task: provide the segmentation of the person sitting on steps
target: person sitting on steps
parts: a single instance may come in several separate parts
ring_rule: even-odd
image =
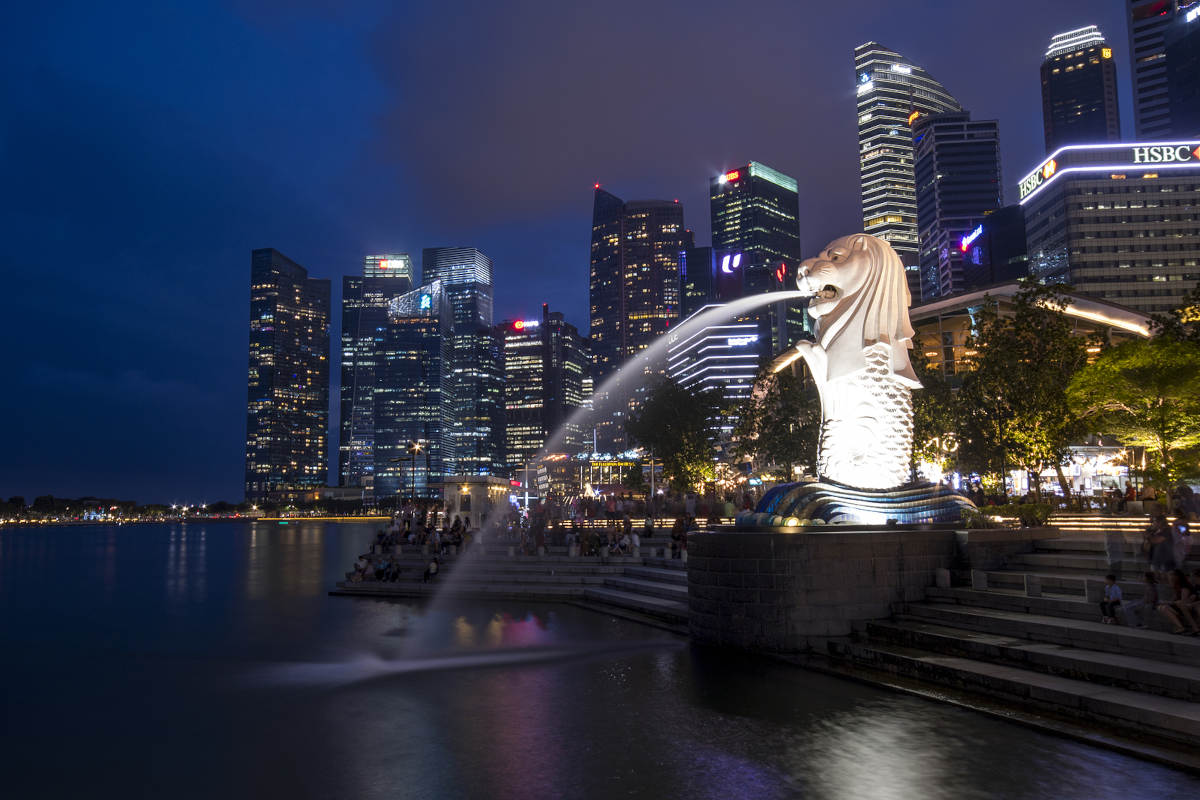
[[[435,579],[439,570],[439,560],[436,556],[431,559],[426,568],[423,575],[423,583],[428,583]]]
[[[1172,598],[1160,604],[1159,610],[1173,625],[1172,633],[1179,635],[1187,634],[1200,636],[1200,627],[1197,623],[1194,606],[1197,598],[1195,589],[1181,569],[1173,569],[1168,576]]]
[[[1116,611],[1121,607],[1122,593],[1115,574],[1111,573],[1105,576],[1104,599],[1099,602],[1102,613],[1102,622],[1106,624],[1117,624]]]

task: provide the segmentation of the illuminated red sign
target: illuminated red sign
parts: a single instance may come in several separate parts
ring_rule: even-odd
[[[523,330],[525,326],[524,320],[516,320],[513,324],[514,330]]]
[[[785,262],[781,262],[775,273],[776,280],[781,283],[783,283],[786,277],[787,270]]]
[[[723,182],[734,181],[738,180],[740,177],[740,171],[736,170],[733,170],[726,173],[722,176]]]
[[[533,329],[539,327],[539,322],[536,320],[517,320],[512,323],[513,330],[518,331],[523,331]]]

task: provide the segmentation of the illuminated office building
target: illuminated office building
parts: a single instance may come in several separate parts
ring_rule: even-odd
[[[250,502],[278,502],[300,499],[326,485],[328,428],[330,281],[309,278],[305,269],[274,249],[255,249],[251,254],[250,320],[245,469],[245,497]]]
[[[587,340],[558,312],[551,312],[543,305],[541,319],[509,320],[496,326],[504,341],[506,458],[511,474],[537,456],[547,441],[585,401],[585,381],[590,369],[590,354]],[[585,448],[584,425],[571,425],[556,450],[573,454]]]
[[[736,407],[749,398],[762,356],[762,349],[759,345],[760,330],[756,321],[732,321],[706,326],[685,336],[674,332],[668,334],[668,375],[683,387],[690,389],[718,389],[727,402]],[[730,433],[737,420],[736,416],[728,416],[719,421],[724,434]],[[698,309],[697,314],[705,312],[711,306]]]
[[[1200,0],[1180,12],[1164,36],[1164,53],[1166,57],[1168,92],[1173,136],[1181,138],[1192,138],[1200,136]]]
[[[795,179],[761,163],[752,161],[743,166],[728,170],[710,179],[710,204],[713,252],[719,256],[714,285],[732,276],[741,284],[737,295],[721,297],[722,301],[794,287],[797,266],[801,258],[798,215],[799,211],[798,187]],[[778,303],[755,316],[761,326],[761,341],[767,350],[778,353],[800,339],[805,329],[804,303]]]
[[[1068,282],[1078,292],[1114,302],[1145,314],[1174,309],[1200,278],[1200,161],[1200,139],[1189,141],[1108,144],[1059,148],[1020,181],[1019,201],[1024,208],[1031,274],[1046,282]]]
[[[503,379],[502,348],[493,331],[493,272],[491,259],[475,248],[445,247],[424,249],[422,256],[422,283],[440,282],[452,316],[451,343],[448,368],[452,413],[447,435],[451,443],[447,474],[471,475],[490,474],[503,462]]]
[[[1174,0],[1126,0],[1130,23],[1128,27],[1136,138],[1141,141],[1164,140],[1177,134],[1172,125],[1171,106],[1168,85],[1168,65],[1166,49],[1166,36],[1182,6],[1186,9],[1191,4]]]
[[[595,439],[606,453],[625,449],[624,423],[631,411],[639,404],[648,382],[641,375],[634,390],[599,394],[603,381],[627,360],[648,347],[679,319],[681,300],[681,261],[685,250],[692,245],[692,236],[684,227],[682,206],[678,202],[654,200],[626,202],[596,185],[594,199],[590,267],[590,331],[594,375],[598,392],[595,399],[599,413],[595,425]],[[603,407],[610,396],[629,395],[630,401],[613,408]]]
[[[1094,24],[1085,27],[1053,35],[1040,70],[1041,75],[1044,133],[1047,153],[1067,144],[1090,144],[1121,139],[1117,92],[1116,65],[1112,48]]]
[[[964,263],[972,233],[983,223],[985,216],[1002,206],[998,123],[994,120],[972,121],[966,111],[918,116],[912,127],[914,150],[921,274],[921,298],[926,301],[959,292],[967,287]]]
[[[684,228],[682,207],[678,202],[654,200],[625,202],[597,186],[595,190],[591,244],[590,293],[590,334],[598,380],[616,370],[626,359],[647,347],[680,317],[680,258],[691,239]]]
[[[373,457],[375,501],[384,505],[409,496],[430,497],[434,491],[431,485],[441,482],[446,474],[453,473],[454,441],[449,434],[454,412],[450,363],[453,352],[453,327],[454,309],[440,279],[397,296],[388,301],[386,323],[376,340],[375,363],[376,388],[373,394]]]
[[[864,232],[886,239],[899,255],[906,268],[913,298],[920,297],[919,242],[911,124],[921,115],[962,110],[957,100],[925,70],[874,41],[856,47],[854,55],[857,90],[857,113],[862,207]]]
[[[715,292],[715,267],[712,247],[691,247],[684,250],[681,265],[681,319],[689,316],[701,307],[714,302]]]
[[[411,290],[414,276],[411,259],[407,254],[366,255],[362,275],[343,277],[341,342],[342,350],[341,370],[338,481],[339,486],[363,488],[363,499],[370,499],[373,495],[374,459],[373,453],[374,431],[373,403],[376,384],[376,350],[387,324],[387,308],[390,300]]]

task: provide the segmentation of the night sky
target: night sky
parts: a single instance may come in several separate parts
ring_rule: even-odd
[[[0,116],[4,352],[0,494],[106,495],[152,502],[207,502],[242,499],[249,258],[251,248],[274,247],[334,284],[333,342],[338,340],[341,275],[360,272],[362,255],[446,245],[478,246],[495,260],[497,319],[534,314],[545,300],[586,331],[591,196],[596,180],[623,199],[679,198],[700,245],[708,242],[707,178],[726,168],[758,159],[799,178],[805,255],[860,225],[852,49],[873,38],[927,68],[979,119],[1000,119],[1007,202],[1015,200],[1015,182],[1043,156],[1038,68],[1051,33],[1097,23],[1116,50],[1125,136],[1132,136],[1123,0],[968,2],[625,2],[342,3],[335,0],[250,0],[222,3],[113,2],[11,4],[0,32],[4,90]]]

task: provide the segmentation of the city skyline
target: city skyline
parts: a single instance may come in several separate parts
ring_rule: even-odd
[[[45,422],[16,398],[46,395],[48,408],[69,421],[59,432],[20,435],[0,481],[9,493],[116,494],[148,499],[235,497],[244,376],[236,366],[244,354],[246,254],[254,248],[275,247],[336,287],[371,252],[416,252],[445,243],[480,248],[496,261],[496,318],[533,316],[543,301],[563,310],[568,322],[585,327],[589,189],[595,180],[622,197],[678,197],[685,208],[704,209],[710,175],[757,158],[797,177],[801,193],[802,241],[806,257],[831,238],[858,228],[851,50],[876,38],[931,70],[977,118],[999,118],[1004,130],[1005,201],[1013,202],[1018,175],[1035,165],[1042,149],[1036,66],[1050,33],[1094,22],[1119,42],[1123,8],[1072,2],[1037,16],[1038,25],[1013,25],[998,32],[1000,66],[972,64],[969,46],[939,46],[938,41],[978,16],[962,9],[939,15],[936,30],[901,22],[903,15],[867,5],[854,20],[828,11],[803,15],[839,31],[811,50],[768,46],[726,80],[745,83],[757,67],[808,58],[821,67],[780,81],[796,108],[768,108],[705,127],[692,125],[678,148],[651,143],[639,153],[595,143],[609,128],[597,122],[597,132],[566,128],[589,156],[581,158],[563,143],[535,174],[497,160],[490,162],[516,190],[493,208],[483,198],[498,187],[493,176],[478,177],[467,191],[435,192],[421,214],[395,214],[405,204],[374,187],[361,163],[333,177],[321,162],[283,180],[279,175],[324,148],[338,148],[351,159],[369,133],[334,121],[308,139],[281,133],[269,154],[252,137],[280,108],[250,114],[243,131],[228,128],[211,144],[161,82],[151,82],[135,97],[124,89],[143,51],[160,46],[136,36],[132,53],[83,78],[89,48],[81,47],[43,75],[50,96],[67,98],[90,119],[86,140],[67,126],[52,127],[49,110],[24,91],[15,94],[14,140],[20,148],[45,134],[44,153],[69,153],[52,170],[72,169],[72,193],[48,193],[45,187],[69,183],[15,169],[16,187],[36,187],[13,219],[31,221],[16,239],[9,263],[37,271],[34,244],[87,252],[51,275],[75,316],[53,310],[50,341],[24,341],[7,409],[34,431],[45,431]],[[253,4],[230,15],[232,33],[209,21],[196,38],[316,43],[319,64],[345,64],[350,79],[362,79],[347,102],[391,108],[395,103],[374,95],[389,81],[347,56],[371,16],[300,7],[282,21]],[[213,92],[248,65],[237,61],[207,78],[175,74],[199,109],[245,110],[261,93],[276,90],[281,103],[323,77],[319,69],[292,62],[298,77],[267,70],[255,85],[223,98]],[[477,155],[452,136],[412,183],[418,197],[439,168],[481,170]],[[12,294],[14,329],[28,329],[28,311],[47,296],[49,275],[32,275]],[[678,30],[679,48],[720,21],[700,10]],[[86,19],[77,31],[57,31],[44,59],[60,56],[84,34]],[[32,42],[48,42],[50,21],[25,8]],[[422,156],[415,150],[375,161],[389,175]],[[141,443],[111,458],[118,441],[109,431],[142,430]],[[692,212],[687,219],[699,245],[709,243],[706,215]],[[163,9],[144,22],[140,31],[181,22]],[[763,20],[794,21],[797,11],[769,5]],[[191,161],[202,166],[167,178],[162,163]],[[456,72],[445,79],[467,99],[481,100]],[[63,414],[66,398],[85,401],[87,415]],[[260,193],[219,206],[257,179]],[[334,295],[331,331],[340,331],[341,296]],[[386,53],[374,55],[371,70],[395,66]],[[712,74],[690,62],[698,90]],[[100,98],[117,99],[114,111],[96,116]],[[813,199],[817,189],[838,191],[829,204]],[[685,92],[669,109],[674,113],[696,99]],[[544,94],[559,91],[518,70]],[[363,192],[334,211],[350,186]],[[176,198],[159,212],[150,201],[165,196]],[[1128,84],[1128,63],[1117,65],[1123,90]],[[142,321],[127,312],[136,304],[149,309]],[[523,153],[545,147],[532,133]],[[817,127],[802,122],[810,111],[822,117]],[[547,25],[568,26],[559,14],[551,14]],[[332,34],[322,30],[330,15],[338,18]],[[120,164],[123,180],[113,182],[109,170]],[[13,53],[30,60],[30,48],[14,46]],[[87,238],[103,226],[116,231]]]

